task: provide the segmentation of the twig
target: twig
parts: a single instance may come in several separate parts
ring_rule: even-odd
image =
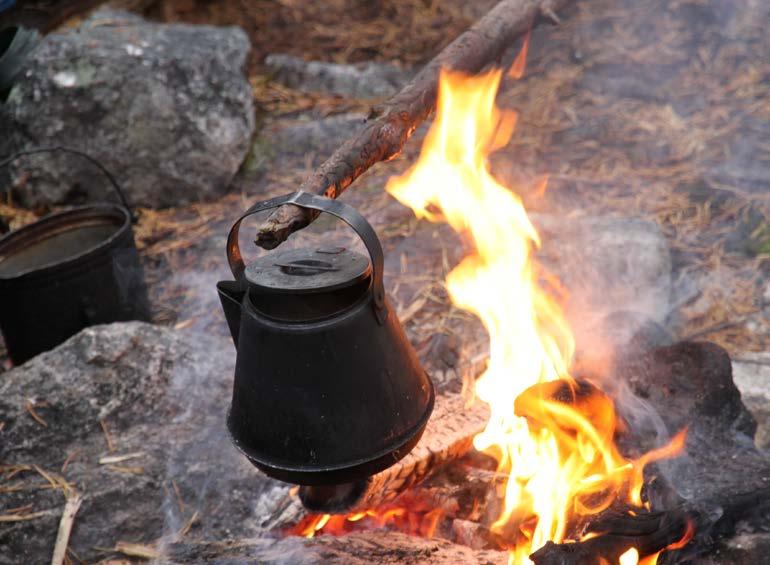
[[[149,545],[119,541],[116,544],[113,551],[126,555],[130,557],[135,557],[145,559],[156,559],[160,557],[160,553],[154,546]]]
[[[42,406],[47,405],[44,403],[37,403],[32,399],[28,399],[26,403],[25,407],[27,411],[34,420],[44,427],[48,427],[47,422],[36,412],[34,407],[38,404]]]
[[[100,458],[98,462],[102,465],[109,465],[123,462],[128,460],[145,456],[145,452],[135,452],[122,455],[106,456]]]
[[[17,522],[33,520],[41,517],[50,515],[50,512],[46,511],[40,511],[27,514],[10,514],[0,515],[0,523],[9,522]]]
[[[76,449],[68,455],[63,464],[60,470],[61,473],[65,473],[67,468],[72,461],[82,452],[82,449]]]
[[[177,533],[177,540],[181,540],[189,532],[192,527],[198,520],[199,516],[199,512],[196,510],[183,526]]]
[[[181,514],[185,514],[185,505],[179,488],[175,480],[172,480],[172,486],[174,490],[176,497],[179,509]]]
[[[82,502],[82,495],[78,493],[73,493],[67,499],[60,522],[54,550],[51,565],[62,565],[64,562],[71,532],[74,522],[74,518],[80,507]]]
[[[99,422],[104,434],[106,442],[108,447],[108,451],[113,452],[115,450],[113,441],[105,420],[100,418]]]

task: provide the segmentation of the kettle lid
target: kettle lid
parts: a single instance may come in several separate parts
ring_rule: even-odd
[[[320,247],[314,250],[305,248],[274,253],[261,257],[246,267],[244,276],[251,287],[262,292],[283,293],[322,293],[353,286],[370,276],[372,268],[368,257],[341,247]]]

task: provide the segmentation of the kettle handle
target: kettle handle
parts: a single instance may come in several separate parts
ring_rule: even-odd
[[[238,239],[240,226],[243,220],[250,216],[266,210],[279,207],[285,204],[292,204],[305,209],[311,209],[331,214],[344,221],[354,230],[364,243],[372,261],[372,286],[375,309],[379,320],[383,322],[387,316],[387,310],[385,304],[385,294],[383,282],[384,258],[382,247],[375,231],[365,218],[353,207],[337,200],[303,191],[292,193],[256,203],[247,210],[232,226],[228,236],[227,245],[227,257],[230,268],[236,280],[241,282],[244,276],[245,266],[240,250]]]

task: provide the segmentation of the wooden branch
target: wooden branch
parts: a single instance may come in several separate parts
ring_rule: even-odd
[[[397,94],[382,105],[373,109],[366,124],[354,136],[350,138],[300,186],[300,190],[337,198],[357,178],[377,162],[389,160],[398,154],[414,131],[435,109],[437,94],[439,70],[448,69],[474,74],[499,59],[515,40],[529,31],[535,24],[538,16],[542,15],[553,21],[556,11],[566,4],[568,0],[502,0],[486,15],[442,51]],[[287,239],[290,234],[308,226],[319,213],[301,209],[293,205],[285,205],[272,213],[258,231],[255,243],[266,249],[273,249]]]
[[[300,487],[300,499],[306,508],[314,512],[336,513],[364,511],[392,501],[410,487],[423,481],[441,466],[466,454],[472,447],[473,437],[484,429],[489,417],[488,407],[477,401],[469,407],[465,407],[465,401],[460,394],[447,394],[437,396],[433,414],[420,441],[408,455],[391,467],[361,482],[340,486],[335,489],[312,487]]]

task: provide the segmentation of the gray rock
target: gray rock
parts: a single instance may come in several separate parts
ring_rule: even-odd
[[[95,548],[113,547],[117,541],[166,543],[179,539],[178,531],[197,512],[196,523],[186,537],[204,536],[219,540],[232,534],[251,536],[260,532],[255,502],[263,491],[273,491],[276,484],[257,472],[231,445],[223,424],[231,393],[234,352],[230,342],[191,333],[183,333],[139,322],[90,327],[59,346],[0,376],[0,420],[5,424],[0,435],[0,484],[23,486],[23,490],[3,494],[0,498],[0,514],[21,506],[32,505],[26,512],[42,512],[36,519],[0,524],[0,564],[49,562],[65,500],[62,490],[38,488],[48,482],[32,466],[60,475],[85,496],[76,518],[69,547],[85,562],[95,562],[106,556]],[[37,422],[25,408],[30,401],[45,424]],[[26,465],[20,473],[9,479],[8,469],[15,465]],[[108,431],[114,451],[109,450],[102,422]]]
[[[280,120],[269,123],[260,132],[256,138],[251,153],[253,158],[264,160],[251,165],[257,168],[294,168],[315,167],[327,158],[350,136],[363,125],[366,116],[356,113],[346,113],[318,119]]]
[[[704,565],[716,564],[733,565],[757,565],[761,563],[765,563],[770,553],[770,534],[764,533],[750,533],[742,534],[726,540],[720,540],[716,548],[710,561],[703,560]]]
[[[350,98],[375,98],[392,96],[409,80],[411,73],[394,66],[372,62],[355,64],[339,64],[317,61],[307,61],[290,55],[277,53],[266,56],[265,63],[276,80],[289,87],[310,92],[323,92]]]
[[[743,353],[732,361],[733,373],[733,379],[740,392],[744,403],[757,421],[757,431],[755,439],[757,446],[763,449],[770,449],[770,353],[764,352],[760,353]]]
[[[62,145],[82,150],[99,160],[122,183],[132,204],[155,207],[172,206],[223,195],[246,155],[255,126],[251,88],[242,71],[250,46],[246,35],[240,28],[148,23],[135,15],[103,9],[75,29],[46,37],[29,62],[26,72],[12,89],[7,104],[0,106],[0,120],[9,135],[0,135],[0,155],[35,147]],[[17,160],[11,169],[11,181],[22,203],[29,206],[70,203],[108,197],[109,185],[90,164],[77,157],[63,154],[46,154]]]

